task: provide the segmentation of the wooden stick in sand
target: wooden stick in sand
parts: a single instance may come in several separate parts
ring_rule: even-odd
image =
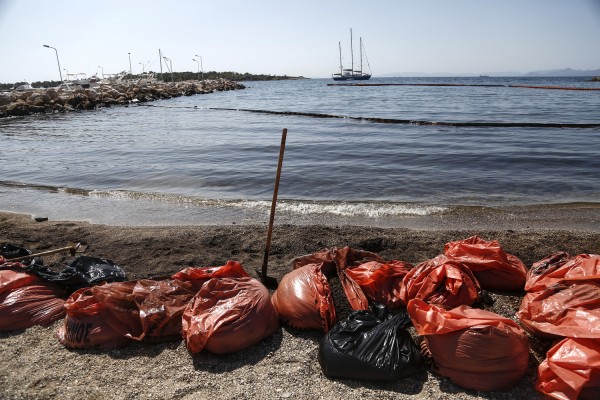
[[[279,157],[278,165],[271,208],[264,256],[262,267],[261,280],[268,287],[276,287],[277,285],[276,279],[267,276],[268,260],[272,234],[278,191],[281,173],[287,133],[287,128],[284,128],[282,134]]]

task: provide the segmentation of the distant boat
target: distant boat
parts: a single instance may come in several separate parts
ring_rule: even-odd
[[[90,77],[92,78],[87,78],[85,73],[78,73],[68,74],[67,72],[67,80],[63,82],[60,86],[67,90],[75,88],[91,89],[97,86],[99,80],[96,76]]]
[[[14,86],[13,86],[12,90],[21,91],[35,90],[34,89],[28,82],[23,82],[18,84],[17,84]]]
[[[342,57],[341,42],[338,42],[339,46],[340,72],[332,74],[332,78],[336,81],[357,80],[367,80],[371,78],[371,73],[367,73],[363,71],[363,53],[364,47],[362,42],[362,38],[360,38],[360,70],[354,70],[353,44],[352,29],[350,29],[351,68],[345,70],[342,63]],[[367,66],[369,66],[369,72],[371,72],[369,64],[367,58]],[[366,51],[365,53],[365,59],[366,57]]]

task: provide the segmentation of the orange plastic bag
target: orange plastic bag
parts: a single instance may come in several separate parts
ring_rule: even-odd
[[[547,358],[538,366],[538,378],[536,384],[536,389],[549,397],[562,400],[595,400],[600,398],[600,341],[589,339],[579,339],[567,338],[554,345],[547,353]]]
[[[204,283],[200,290],[188,305],[183,315],[182,333],[189,351],[195,353],[205,350],[218,354],[225,354],[235,352],[249,347],[269,336],[279,327],[278,316],[271,302],[268,289],[257,280],[249,277],[242,278],[214,278]]]
[[[171,279],[164,280],[146,280],[112,283],[80,289],[72,294],[65,304],[67,315],[63,325],[58,328],[56,335],[59,341],[68,348],[117,348],[127,345],[131,340],[142,341],[165,341],[181,338],[181,317],[188,303],[193,297],[195,293],[190,283]]]
[[[311,264],[320,265],[323,270],[328,273],[335,270],[335,253],[337,249],[333,248],[334,249],[323,249],[317,252],[310,254],[301,256],[295,258],[292,262],[293,269],[297,269],[305,266]]]
[[[25,271],[24,266],[19,263],[5,263],[2,258],[0,268],[0,331],[24,329],[37,325],[48,325],[65,316],[64,303],[65,292],[53,283],[45,282],[36,276]]]
[[[534,264],[528,273],[525,288],[527,292],[541,291],[557,283],[592,281],[600,282],[600,256],[592,254],[580,254],[574,257],[569,256],[569,254],[562,252],[558,252]]]
[[[297,268],[285,275],[281,280],[272,298],[273,305],[282,322],[297,329],[319,329],[327,332],[336,323],[336,314],[330,286],[322,270],[322,264],[309,264]]]
[[[353,310],[367,310],[369,307],[368,299],[361,287],[348,273],[349,270],[357,267],[369,261],[385,262],[380,256],[374,253],[362,250],[358,250],[347,247],[341,249],[333,248],[334,258],[338,276],[342,285],[344,292]]]
[[[413,267],[410,263],[394,260],[388,262],[370,261],[353,268],[348,268],[344,270],[347,277],[358,284],[360,288],[368,300],[385,305],[390,308],[398,308],[404,306],[400,298],[400,293],[403,279]]]
[[[346,272],[349,268],[353,268],[370,261],[384,262],[377,254],[366,251],[350,249],[348,246],[340,249],[336,248],[322,250],[318,252],[296,258],[293,262],[293,271],[285,275],[273,295],[273,303],[282,322],[292,327],[300,329],[319,329],[327,332],[336,322],[336,312],[329,283],[326,275],[337,273],[347,298],[353,310],[368,309],[368,300],[360,286]]]
[[[407,311],[418,334],[424,336],[426,348],[430,353],[435,363],[435,367],[440,374],[450,378],[455,384],[471,389],[483,391],[499,391],[511,389],[526,372],[529,355],[529,344],[525,332],[512,320],[488,311],[461,306],[448,311],[442,307],[427,303],[415,298],[408,303]]]
[[[501,290],[514,291],[523,289],[525,283],[527,270],[523,262],[515,256],[507,253],[502,249],[498,241],[485,241],[477,236],[473,236],[463,240],[446,243],[444,250],[444,254],[448,257],[456,260],[467,266],[472,270],[482,289],[495,290]]]
[[[527,293],[523,299],[517,315],[526,329],[536,336],[546,338],[566,337],[581,338],[600,338],[600,288],[600,284],[592,281],[585,281],[581,283],[571,283],[567,282],[555,284],[539,292]]]
[[[461,305],[471,305],[479,299],[480,286],[470,269],[459,262],[442,255],[424,262],[408,272],[403,281],[400,293],[400,298],[405,305],[412,299],[420,299],[428,303],[439,304],[448,307],[455,307]]]
[[[0,331],[24,329],[37,325],[47,326],[64,317],[65,313],[64,305],[65,301],[62,297],[64,293],[60,288],[55,285],[48,283],[41,283],[21,287],[4,293],[0,295]]]
[[[198,291],[204,283],[210,279],[215,278],[221,278],[225,277],[232,278],[250,277],[239,262],[229,260],[224,266],[208,267],[190,267],[176,273],[170,278],[182,281],[189,282],[193,285],[194,290]]]
[[[335,248],[330,249],[325,249],[315,253],[297,258],[293,261],[293,267],[298,268],[310,264],[319,265],[322,272],[326,275],[336,271],[345,294],[351,306],[355,310],[365,310],[369,308],[368,299],[358,283],[345,272],[367,262],[374,261],[384,263],[384,261],[378,254],[367,251],[354,249],[349,247],[339,248]]]
[[[0,255],[0,294],[2,294],[18,288],[23,287],[35,283],[39,283],[42,281],[36,276],[26,271],[24,266],[20,263],[4,262],[4,259]]]

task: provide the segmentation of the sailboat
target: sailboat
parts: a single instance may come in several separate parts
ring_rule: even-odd
[[[363,53],[364,47],[362,42],[362,38],[360,38],[360,70],[354,70],[353,43],[352,29],[350,29],[351,57],[351,68],[347,69],[343,69],[342,59],[342,55],[341,42],[338,42],[339,46],[340,72],[332,74],[332,78],[337,81],[354,80],[367,80],[371,78],[371,74],[363,71]],[[370,71],[370,67],[367,60],[367,64],[369,67],[369,73]]]

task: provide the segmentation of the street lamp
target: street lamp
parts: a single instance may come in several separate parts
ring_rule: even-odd
[[[101,68],[102,72],[102,76],[104,80],[104,74],[103,67],[102,66],[98,66],[98,68]]]
[[[146,73],[145,72],[144,64],[140,62],[139,63],[142,67],[142,74]]]
[[[55,50],[58,66],[60,78],[61,84],[63,81],[62,76],[61,69],[59,61],[57,49],[51,46],[47,45],[43,45],[43,47],[50,48],[54,49]]]
[[[132,75],[131,60],[130,54],[132,53],[128,53],[129,57],[130,73],[130,75]]]
[[[197,63],[198,67],[198,78],[196,79],[200,80],[200,65],[198,60],[194,59],[192,60],[195,61]]]
[[[202,80],[204,80],[203,73],[202,61],[202,57],[198,55],[195,55],[195,57],[199,57],[200,58],[200,62],[202,74]]]

